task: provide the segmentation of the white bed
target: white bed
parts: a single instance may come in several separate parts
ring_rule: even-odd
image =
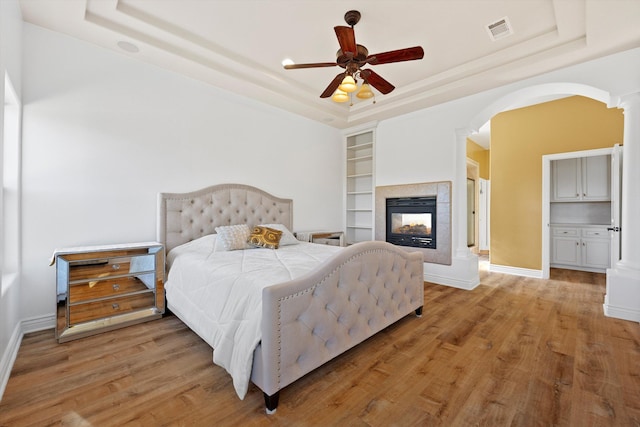
[[[221,237],[215,234],[216,228],[236,224],[258,225],[265,224],[291,231],[292,217],[292,200],[278,198],[256,188],[238,184],[224,184],[189,193],[160,193],[158,201],[158,240],[165,244],[169,269],[165,286],[168,308],[214,348],[214,362],[225,368],[232,375],[236,393],[243,399],[250,380],[263,391],[268,412],[273,413],[277,407],[280,389],[410,313],[421,314],[423,303],[423,262],[421,253],[408,252],[384,242],[366,242],[343,248],[299,242],[289,234],[278,249],[250,249],[226,251],[220,247]]]

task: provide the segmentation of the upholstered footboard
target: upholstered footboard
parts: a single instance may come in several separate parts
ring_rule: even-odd
[[[324,263],[320,269],[292,281],[268,287],[263,290],[262,342],[254,354],[252,380],[264,393],[268,413],[274,412],[278,403],[279,390],[318,367],[400,319],[413,311],[420,315],[424,303],[423,264],[422,253],[408,252],[385,242],[365,242],[350,246]]]

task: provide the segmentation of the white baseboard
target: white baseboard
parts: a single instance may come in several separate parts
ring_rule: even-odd
[[[55,314],[48,315],[22,320],[15,327],[8,344],[0,360],[0,400],[1,400],[10,376],[12,368],[16,359],[24,334],[43,330],[55,328]]]
[[[537,270],[522,268],[507,266],[500,265],[490,264],[489,269],[492,272],[514,275],[541,279],[543,278],[543,274],[542,270]]]
[[[27,319],[20,321],[21,329],[22,333],[25,334],[38,331],[50,329],[55,329],[55,324],[56,318],[55,314],[46,315]]]
[[[636,310],[631,310],[626,308],[609,305],[606,299],[603,305],[603,311],[605,316],[629,321],[640,322],[640,311]]]
[[[424,276],[424,281],[441,285],[453,287],[460,289],[467,290],[472,290],[479,285],[479,280],[463,280],[446,276],[438,275],[437,274],[425,273]]]
[[[14,329],[6,349],[5,350],[0,359],[0,400],[1,400],[10,376],[12,368],[16,358],[22,339],[23,335],[20,324],[19,322]]]

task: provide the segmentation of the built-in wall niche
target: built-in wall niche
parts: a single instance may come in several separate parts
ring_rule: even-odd
[[[611,220],[611,202],[583,202],[581,203],[551,203],[550,208],[550,220],[552,224],[609,224]]]
[[[373,240],[374,182],[374,131],[367,131],[351,135],[346,138],[346,237],[347,244]]]

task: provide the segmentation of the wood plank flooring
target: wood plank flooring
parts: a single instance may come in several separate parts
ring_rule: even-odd
[[[600,274],[554,269],[549,281],[481,272],[481,285],[471,292],[426,283],[424,316],[406,318],[281,391],[280,405],[275,415],[265,415],[261,390],[251,385],[245,400],[238,400],[226,371],[212,364],[212,350],[174,316],[58,345],[51,330],[25,335],[0,407],[0,426],[308,426],[640,426],[640,324],[605,317],[602,312],[605,276]]]

